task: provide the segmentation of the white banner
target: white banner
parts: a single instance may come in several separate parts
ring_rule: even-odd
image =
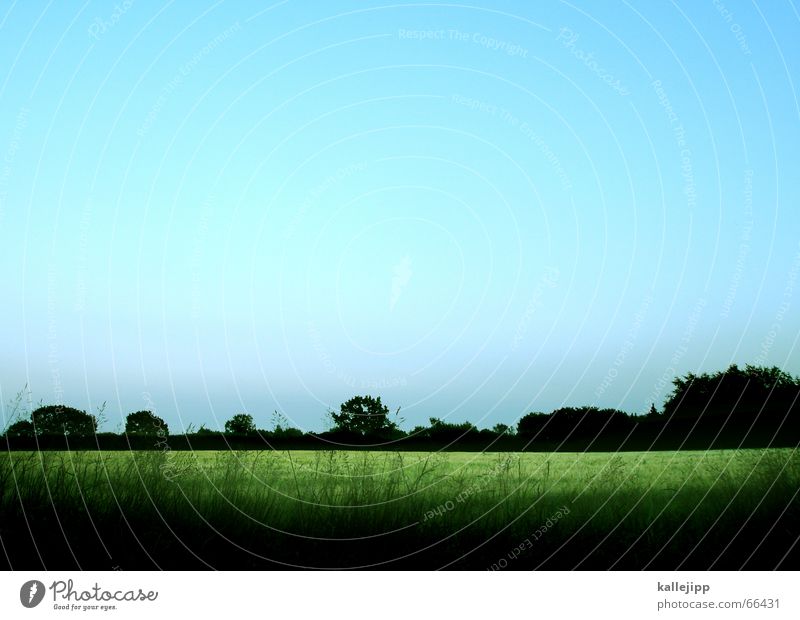
[[[19,572],[2,572],[0,594],[0,618],[10,618],[187,618],[296,618],[399,619],[443,617],[484,618],[534,618],[549,615],[561,618],[604,618],[625,619],[693,617],[798,619],[798,572],[541,572],[329,572]]]

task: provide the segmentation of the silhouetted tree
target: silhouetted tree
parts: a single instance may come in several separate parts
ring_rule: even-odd
[[[526,437],[532,437],[540,433],[545,424],[549,418],[549,415],[542,412],[531,412],[520,418],[517,424],[517,431],[518,435]]]
[[[458,440],[463,440],[474,439],[477,434],[477,427],[473,424],[469,422],[457,423],[449,423],[434,417],[430,419],[430,426],[428,430],[428,436],[435,441],[443,441],[450,442]]]
[[[206,428],[204,424],[200,424],[202,425],[197,429],[196,434],[199,435],[218,435],[220,431],[217,431]],[[191,434],[189,433],[187,432],[187,434]]]
[[[697,375],[690,373],[673,380],[674,389],[664,404],[663,410],[666,417],[729,416],[747,415],[748,419],[761,414],[766,416],[784,415],[800,404],[800,380],[776,367],[759,367],[748,365],[742,370],[736,365],[731,365],[727,370],[710,374]]]
[[[227,434],[238,434],[243,435],[254,434],[256,431],[256,427],[253,418],[250,414],[242,413],[233,416],[230,420],[226,421],[224,427]]]
[[[271,436],[275,438],[285,439],[292,438],[298,438],[303,437],[304,433],[300,429],[292,427],[284,427],[277,425],[273,431],[263,433],[264,435]]]
[[[8,427],[5,434],[8,437],[34,437],[34,428],[32,422],[28,420],[18,420]]]
[[[515,429],[507,424],[502,423],[498,423],[492,428],[492,432],[498,435],[511,436],[515,435]]]
[[[408,434],[409,437],[415,439],[425,439],[429,438],[428,427],[421,425],[414,426]]]
[[[147,410],[143,410],[128,414],[126,418],[125,433],[131,435],[153,436],[158,435],[168,435],[168,426],[164,420],[158,416]]]
[[[284,415],[276,410],[273,414],[272,418],[275,427],[273,431],[259,431],[261,435],[281,439],[294,439],[302,437],[304,434],[300,429],[292,427],[288,418]]]
[[[531,413],[521,418],[518,424],[518,430],[520,435],[544,440],[559,441],[578,438],[598,438],[603,435],[611,434],[630,427],[633,422],[625,412],[613,409],[601,409],[590,406],[582,407],[565,407],[557,409],[549,414]]]
[[[37,435],[59,435],[84,436],[95,434],[97,428],[97,421],[95,417],[80,410],[60,405],[51,405],[38,408],[31,415],[33,427]]]
[[[357,396],[340,405],[340,413],[331,412],[331,417],[336,427],[336,430],[354,433],[364,436],[374,436],[390,434],[397,430],[397,425],[389,419],[389,408],[382,404],[380,397],[374,398],[370,396]]]

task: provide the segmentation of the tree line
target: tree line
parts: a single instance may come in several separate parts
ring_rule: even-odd
[[[286,418],[276,412],[272,430],[258,429],[253,416],[247,413],[238,413],[225,422],[222,430],[190,428],[180,436],[195,446],[226,444],[248,445],[271,444],[303,447],[373,445],[396,447],[401,443],[446,446],[497,446],[524,449],[532,445],[572,447],[579,445],[616,450],[627,441],[663,443],[682,439],[692,445],[722,438],[724,444],[750,438],[760,444],[779,440],[796,446],[800,428],[796,411],[800,404],[800,379],[779,369],[748,365],[743,368],[733,365],[726,370],[710,374],[689,374],[673,379],[673,388],[659,412],[652,404],[647,414],[630,414],[619,410],[592,406],[562,407],[548,413],[532,412],[521,417],[515,425],[497,424],[489,429],[480,429],[470,422],[453,423],[432,416],[428,425],[419,425],[408,431],[403,430],[398,408],[393,414],[380,397],[356,396],[341,405],[338,411],[328,411],[331,429],[320,433],[305,432],[291,426]],[[28,417],[14,420],[3,433],[10,447],[26,446],[49,437],[60,437],[72,441],[90,438],[103,439],[107,445],[116,445],[108,438],[123,437],[129,446],[148,447],[154,439],[169,438],[168,424],[149,410],[135,411],[126,416],[124,433],[99,433],[97,417],[75,408],[59,405],[37,407]]]

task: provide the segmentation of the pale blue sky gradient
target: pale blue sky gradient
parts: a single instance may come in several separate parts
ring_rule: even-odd
[[[263,428],[277,409],[302,429],[319,430],[325,410],[356,394],[380,395],[413,426],[435,416],[487,426],[537,410],[584,403],[642,413],[665,398],[672,375],[749,363],[773,364],[799,375],[800,107],[800,16],[793,2],[478,3],[278,2],[259,10],[244,2],[133,3],[3,2],[0,6],[0,228],[4,289],[0,383],[4,406],[26,384],[34,401],[62,402],[93,410],[107,400],[108,429],[116,429],[127,412],[150,407],[176,430],[190,423],[217,427],[239,410],[251,412]]]

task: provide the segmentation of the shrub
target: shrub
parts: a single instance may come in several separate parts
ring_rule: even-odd
[[[18,420],[8,427],[5,433],[6,437],[34,437],[34,428],[32,422],[28,420]]]
[[[250,435],[256,433],[256,427],[253,418],[250,414],[242,413],[233,416],[230,420],[226,421],[224,426],[226,434]]]
[[[397,429],[397,425],[389,419],[389,408],[382,404],[380,397],[376,398],[369,396],[357,396],[340,405],[340,413],[331,412],[331,417],[335,424],[337,431],[343,431],[347,433],[354,433],[361,436],[383,436],[392,435]]]
[[[129,414],[126,418],[125,433],[131,435],[151,436],[168,434],[168,426],[163,419],[153,414],[151,411],[144,410]]]
[[[784,415],[795,407],[800,399],[800,380],[774,366],[770,368],[747,365],[743,370],[736,365],[731,365],[726,371],[697,375],[691,373],[673,380],[674,389],[664,405],[664,415],[670,417],[683,417],[743,415],[755,417],[763,411],[766,415]]]
[[[95,417],[77,409],[60,405],[42,406],[35,410],[31,415],[34,430],[37,435],[57,435],[86,436],[94,434],[97,429],[97,421]]]

